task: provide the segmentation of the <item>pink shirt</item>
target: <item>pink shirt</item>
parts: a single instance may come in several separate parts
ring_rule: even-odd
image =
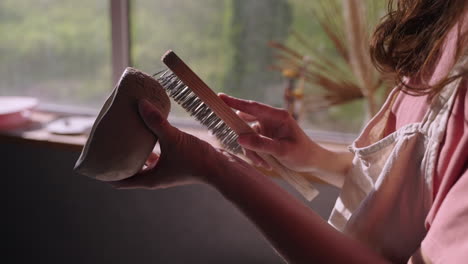
[[[459,85],[457,95],[448,122],[445,136],[440,149],[433,185],[433,203],[430,211],[426,219],[427,234],[421,245],[422,254],[433,263],[460,263],[468,260],[468,134],[468,81],[466,77]],[[416,97],[400,92],[392,107],[392,111],[389,117],[386,130],[388,134],[410,123],[420,122],[428,110],[429,106],[425,96]],[[456,31],[452,30],[448,37],[443,54],[432,76],[432,83],[445,76],[454,64],[454,53],[457,36]]]
[[[468,81],[464,80],[461,84],[447,125],[446,134],[440,150],[433,184],[434,198],[432,207],[426,220],[426,226],[428,230],[427,236],[423,241],[421,247],[423,254],[429,258],[433,263],[459,263],[461,259],[468,260],[468,151]],[[392,117],[389,121],[393,123],[396,129],[410,123],[420,122],[428,108],[426,97],[414,97],[400,92],[394,104]]]

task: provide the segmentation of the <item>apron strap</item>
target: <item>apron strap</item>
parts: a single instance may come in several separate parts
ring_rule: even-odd
[[[445,136],[446,128],[457,93],[458,88],[464,77],[462,76],[447,85],[433,101],[428,112],[421,123],[421,132],[426,134],[428,139],[427,146],[423,159],[421,163],[421,168],[425,176],[426,185],[429,186],[431,202],[433,199],[432,183],[436,167],[436,162],[439,151],[440,144],[444,136]],[[468,56],[464,56],[456,65],[452,71],[450,77],[460,73],[463,68],[468,62]]]

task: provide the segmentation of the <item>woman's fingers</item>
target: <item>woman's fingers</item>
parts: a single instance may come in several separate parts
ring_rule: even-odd
[[[148,187],[154,184],[155,178],[155,172],[154,168],[158,163],[160,159],[159,155],[153,152],[151,152],[145,163],[146,167],[142,168],[139,172],[128,178],[118,181],[110,182],[110,184],[116,188],[120,189],[124,189],[139,188]]]
[[[153,168],[155,166],[159,159],[159,155],[153,152],[151,152],[145,163],[145,165],[146,165],[148,169]]]
[[[174,127],[171,126],[167,120],[157,108],[145,99],[141,99],[139,102],[138,107],[140,115],[144,121],[147,127],[163,141],[170,141],[169,138],[173,137]]]
[[[151,170],[147,169],[146,169],[137,173],[129,178],[118,181],[110,182],[110,184],[114,187],[118,189],[126,189],[143,188],[147,188],[150,186],[152,186],[155,178]]]
[[[186,179],[176,178],[181,176],[175,176],[177,173],[171,165],[169,165],[167,157],[159,157],[158,155],[158,159],[149,167],[143,169],[137,173],[130,177],[119,181],[109,182],[112,186],[118,189],[134,189],[138,188],[153,189],[167,188],[168,187],[175,186],[188,182]]]
[[[254,101],[251,101],[240,99],[224,94],[220,93],[219,96],[224,102],[232,108],[236,109],[251,115],[257,116],[260,112],[264,111],[269,107],[266,105],[264,105]]]
[[[238,141],[241,146],[252,151],[266,153],[279,157],[284,153],[284,147],[278,141],[255,133],[256,134],[247,134],[239,135]]]
[[[255,116],[245,113],[241,111],[237,110],[236,113],[240,118],[246,122],[256,122],[258,120]]]
[[[221,93],[219,96],[228,106],[235,109],[258,118],[259,119],[270,119],[275,118],[283,114],[284,110],[272,107],[271,106],[254,101],[240,99],[229,96]]]
[[[271,170],[271,166],[255,152],[251,150],[245,149],[244,148],[244,153],[247,158],[252,162],[252,164],[258,167],[262,167],[268,170]]]
[[[271,166],[255,152],[251,150],[247,149],[244,148],[244,154],[252,163],[254,165],[258,167],[262,167],[268,170],[271,170]],[[241,119],[242,119],[247,122],[255,122],[256,118],[248,114],[243,113],[238,111],[237,113]],[[252,130],[256,132],[256,133],[260,133],[261,132],[261,128],[259,123],[257,122],[251,125]]]

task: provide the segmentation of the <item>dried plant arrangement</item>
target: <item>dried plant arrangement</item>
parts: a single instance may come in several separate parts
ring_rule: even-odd
[[[302,34],[294,31],[291,32],[294,41],[299,44],[300,49],[290,47],[286,44],[272,41],[268,45],[275,50],[275,62],[270,69],[281,72],[288,80],[284,94],[286,107],[295,117],[299,118],[306,113],[322,110],[332,106],[348,103],[355,100],[361,99],[365,100],[365,110],[367,117],[374,115],[378,109],[380,102],[379,95],[388,93],[390,85],[382,75],[375,68],[372,64],[368,50],[371,32],[383,13],[384,7],[379,1],[369,0],[318,0],[310,8],[311,18],[316,21],[333,48],[333,52],[324,52],[318,47],[317,43],[313,43]],[[377,93],[381,88],[383,93]]]

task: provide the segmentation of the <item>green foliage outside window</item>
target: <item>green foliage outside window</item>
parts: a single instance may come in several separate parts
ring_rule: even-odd
[[[216,92],[225,92],[244,98],[259,100],[277,106],[282,106],[284,81],[278,73],[267,69],[274,61],[272,49],[266,44],[272,40],[294,44],[290,33],[292,29],[301,33],[325,52],[331,52],[328,41],[318,26],[309,10],[321,1],[277,0],[131,0],[130,5],[131,59],[133,66],[151,74],[164,67],[160,62],[161,55],[168,49],[174,49]],[[39,1],[17,0],[1,0],[0,8],[0,95],[27,95],[39,97],[43,102],[87,106],[98,108],[112,88],[111,77],[111,55],[109,1],[80,0],[43,0]],[[331,109],[315,115],[312,127],[346,131],[357,131],[362,123],[349,117],[361,116],[362,110],[358,102],[348,105]]]
[[[109,91],[111,63],[110,52],[110,22],[108,14],[109,4],[105,1],[84,0],[80,1],[66,0],[31,1],[19,0],[1,0],[0,8],[0,95],[22,95],[35,96],[45,100],[64,104],[87,105],[95,105],[100,104],[103,98],[103,93]]]

